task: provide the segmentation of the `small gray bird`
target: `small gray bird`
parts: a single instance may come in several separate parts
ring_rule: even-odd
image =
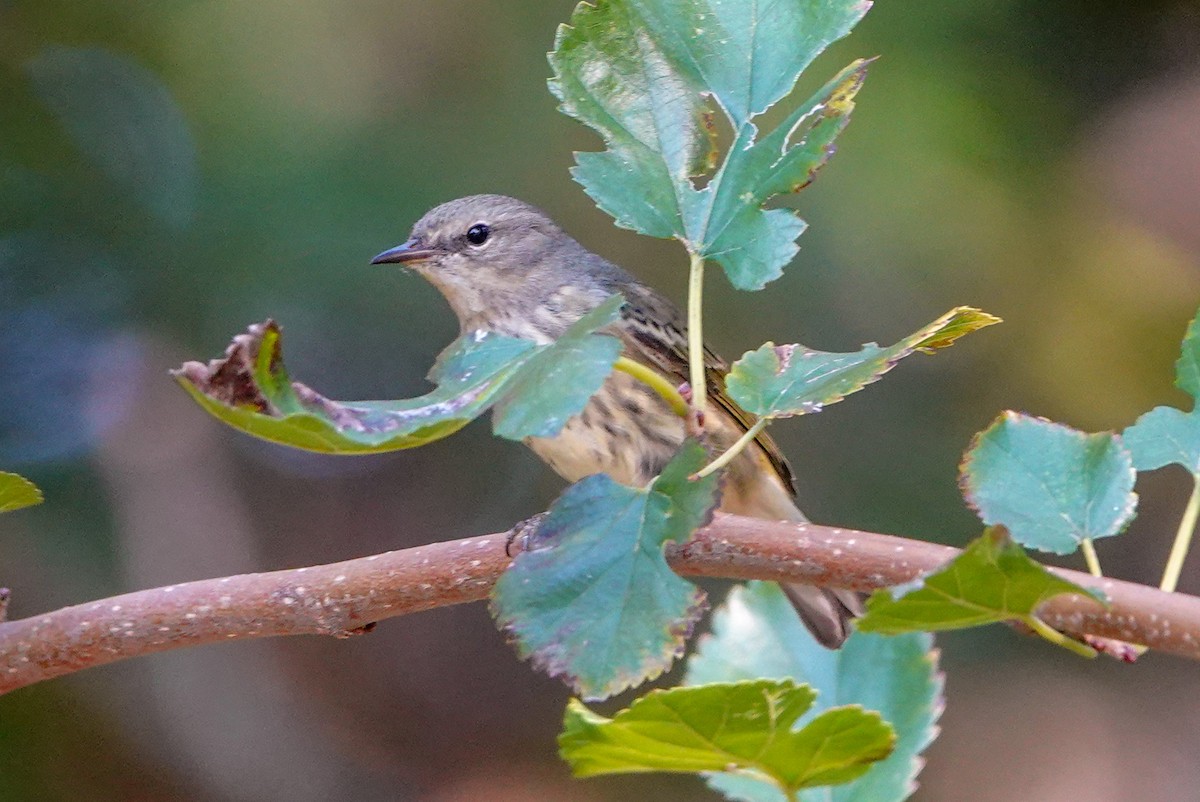
[[[616,292],[625,296],[622,318],[609,332],[620,338],[626,356],[657,371],[677,386],[688,380],[687,330],[673,303],[620,268],[582,247],[540,210],[516,199],[497,195],[476,195],[447,202],[429,211],[414,226],[409,240],[374,257],[372,264],[403,263],[431,282],[446,297],[464,331],[486,330],[543,343],[553,342],[574,322]],[[652,388],[625,373],[613,372],[580,414],[569,420],[558,436],[526,440],[535,453],[569,483],[600,471],[629,486],[643,486],[659,474],[686,438],[685,423]],[[794,502],[791,471],[773,440],[764,433],[729,465],[720,510],[770,520],[806,521]],[[860,597],[851,591],[784,583],[784,591],[818,641],[833,649],[847,638],[848,620],[862,612]],[[725,392],[726,362],[706,348],[707,390],[710,403],[703,429],[716,449],[729,448],[754,422],[754,417],[738,407]]]

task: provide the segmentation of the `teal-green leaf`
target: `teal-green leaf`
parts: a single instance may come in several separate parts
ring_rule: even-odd
[[[871,342],[855,353],[831,353],[812,350],[800,345],[775,346],[772,342],[746,354],[734,364],[726,378],[726,387],[731,397],[746,410],[761,417],[777,418],[816,412],[877,380],[901,359],[917,351],[929,352],[950,345],[961,336],[1000,321],[996,317],[969,307],[958,307],[890,347],[883,348]]]
[[[429,377],[438,387],[419,398],[385,401],[334,401],[290,379],[283,362],[280,327],[272,321],[254,325],[234,339],[224,358],[207,363],[189,362],[173,373],[178,382],[205,409],[225,423],[257,437],[296,448],[332,454],[376,453],[420,446],[452,434],[496,404],[496,434],[515,439],[556,434],[568,418],[580,411],[611,370],[620,350],[619,340],[594,331],[614,321],[623,301],[619,295],[611,297],[571,327],[557,342],[545,344],[479,331],[464,334],[441,354]]]
[[[695,253],[722,264],[735,287],[757,290],[776,277],[797,250],[794,242],[806,225],[790,210],[761,208],[775,194],[794,192],[808,184],[832,152],[834,136],[845,126],[867,65],[858,61],[790,114],[772,133],[760,138],[753,119],[791,92],[802,70],[830,43],[846,35],[871,5],[860,0],[791,0],[731,2],[724,0],[602,0],[578,5],[568,25],[560,27],[550,60],[555,74],[549,84],[563,111],[597,131],[608,149],[601,153],[579,153],[573,174],[600,208],[611,214],[619,225],[659,237],[677,237]],[[718,164],[707,102],[709,96],[731,124],[735,141],[725,159]],[[699,190],[692,179],[711,173],[708,185]]]
[[[649,488],[628,488],[599,473],[570,486],[556,501],[531,537],[531,549],[520,553],[493,589],[492,609],[499,625],[514,636],[519,653],[551,676],[562,676],[578,693],[589,699],[605,698],[663,673],[682,652],[686,638],[703,609],[704,593],[674,573],[662,555],[665,543],[682,541],[706,521],[717,503],[718,485],[715,475],[693,482],[687,478],[706,463],[707,455],[700,445],[690,440]]]
[[[718,772],[759,778],[791,793],[804,788],[844,783],[861,775],[892,751],[895,738],[892,728],[875,713],[852,705],[827,709],[797,730],[797,722],[811,707],[815,695],[809,687],[786,679],[748,681],[656,690],[638,699],[610,719],[595,714],[575,699],[568,706],[559,742],[560,753],[578,776],[656,771],[677,772]]]
[[[966,455],[961,470],[961,484],[967,500],[987,525],[1004,525],[1018,544],[1063,555],[1075,551],[1082,540],[1112,536],[1122,531],[1134,515],[1137,497],[1133,490],[1135,475],[1131,456],[1117,435],[1110,433],[1087,434],[1053,422],[1009,411],[1002,414],[990,427],[977,435]]]
[[[1200,412],[1195,408],[1187,413],[1171,407],[1159,406],[1145,414],[1121,434],[1126,446],[1132,454],[1135,468],[1139,471],[1153,470],[1172,463],[1181,465],[1194,475],[1200,475]],[[1200,401],[1200,313],[1190,323],[1182,343],[1181,354],[1176,363],[1176,385]]]
[[[1060,594],[1073,593],[1102,600],[1100,595],[1061,578],[1033,560],[998,527],[986,531],[945,566],[912,583],[896,588],[876,591],[868,600],[867,614],[856,622],[858,631],[888,634],[955,629],[1013,620],[1032,622],[1041,603]]]
[[[800,799],[817,802],[895,802],[907,798],[916,787],[915,778],[924,763],[919,756],[936,735],[936,722],[943,708],[943,680],[929,633],[917,632],[891,637],[855,631],[840,650],[823,649],[806,630],[776,583],[751,582],[733,589],[713,615],[711,634],[703,635],[689,660],[684,684],[693,685],[764,678],[793,680],[810,684],[818,693],[813,713],[838,705],[855,704],[878,712],[895,728],[897,739],[893,754],[873,765],[862,777],[829,790],[801,792]],[[729,798],[759,802],[780,802],[784,799],[777,787],[749,777],[715,774],[708,781]]]
[[[621,342],[614,337],[594,333],[619,319],[623,298],[616,294],[568,328],[552,345],[540,348],[528,358],[507,384],[494,412],[494,429],[497,435],[519,441],[531,436],[551,436],[558,433],[569,418],[583,409],[589,399],[601,386],[621,352]]]
[[[26,70],[39,97],[54,114],[81,152],[147,209],[168,224],[181,228],[193,218],[198,180],[195,144],[184,117],[168,91],[155,74],[122,56],[102,49],[50,46],[26,64]]]
[[[1122,433],[1122,440],[1132,455],[1134,468],[1139,471],[1149,471],[1171,464],[1179,464],[1193,474],[1200,474],[1200,416],[1195,411],[1186,413],[1172,407],[1159,406],[1144,414]]]
[[[37,486],[18,474],[0,471],[0,513],[14,511],[26,507],[42,503],[44,497]]]

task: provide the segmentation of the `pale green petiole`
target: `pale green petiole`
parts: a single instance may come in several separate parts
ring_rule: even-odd
[[[706,378],[702,326],[702,304],[704,269],[704,258],[689,250],[690,260],[688,303],[688,343],[689,373],[693,407],[701,413],[706,409]]]
[[[729,464],[738,454],[751,444],[767,425],[770,418],[761,418],[746,431],[733,445],[707,465],[693,475],[692,479],[698,479],[707,476]]]
[[[1193,489],[1181,520],[1164,572],[1160,587],[1164,592],[1172,592],[1176,589],[1178,580],[1196,527],[1197,519],[1200,514],[1200,474],[1193,474]]]
[[[1093,541],[1089,538],[1084,538],[1081,542],[1081,547],[1087,567],[1092,576],[1099,578],[1103,576],[1098,557],[1094,547]]]
[[[1096,650],[1057,631],[1035,616],[1027,616],[1020,620],[1029,625],[1038,635],[1055,644],[1074,652],[1079,655],[1088,658],[1093,658],[1097,656]]]
[[[614,365],[614,369],[623,372],[644,383],[652,389],[669,404],[673,412],[682,417],[687,417],[688,405],[676,386],[652,369],[625,356],[620,356]]]

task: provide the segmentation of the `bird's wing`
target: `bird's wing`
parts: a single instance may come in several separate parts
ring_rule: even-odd
[[[681,384],[689,380],[687,337],[684,327],[674,306],[651,291],[641,287],[621,288],[627,298],[621,314],[626,323],[617,333],[631,357],[657,368]],[[755,416],[740,408],[726,392],[724,381],[730,367],[722,358],[705,346],[705,362],[708,397],[723,409],[744,433],[757,421]],[[755,439],[766,455],[787,490],[794,495],[793,474],[785,458],[774,440],[764,430]]]

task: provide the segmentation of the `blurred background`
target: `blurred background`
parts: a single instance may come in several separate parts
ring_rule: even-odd
[[[590,131],[554,111],[545,54],[573,2],[179,2],[0,0],[0,468],[25,473],[46,491],[45,506],[0,518],[0,584],[14,589],[13,618],[151,585],[322,562],[501,529],[549,504],[562,484],[519,445],[493,439],[485,421],[426,449],[373,458],[323,458],[260,444],[209,419],[166,375],[184,359],[215,357],[246,324],[271,316],[283,323],[291,374],[336,398],[403,397],[423,391],[425,370],[457,330],[441,296],[415,276],[366,264],[433,204],[464,194],[501,191],[545,207],[579,240],[682,300],[686,262],[679,246],[616,230],[568,177],[572,151],[598,147]],[[1180,338],[1200,302],[1200,5],[1186,1],[895,0],[880,4],[802,80],[812,90],[854,57],[879,54],[836,158],[794,203],[811,224],[785,277],[758,294],[736,294],[714,271],[706,329],[720,352],[733,356],[768,339],[837,351],[896,339],[959,303],[979,306],[1007,320],[934,358],[913,357],[882,382],[818,415],[774,427],[801,480],[801,506],[822,522],[962,544],[980,529],[956,491],[956,464],[972,435],[1009,407],[1092,430],[1121,429],[1155,404],[1190,405],[1171,383]],[[0,800],[469,800],[711,799],[700,782],[689,778],[573,781],[554,755],[565,689],[516,660],[480,604],[387,621],[370,636],[346,641],[310,638],[218,645],[126,662],[21,690],[0,699]],[[1195,664],[1151,654],[1134,667],[1074,657],[998,627],[939,639],[948,678],[943,737],[930,749],[917,800],[1186,800],[1200,787],[1200,672]],[[1097,544],[1105,569],[1120,577],[1156,583],[1189,488],[1184,471],[1169,468],[1140,478],[1141,512],[1129,533]],[[1200,558],[1192,556],[1180,589],[1200,593]]]

